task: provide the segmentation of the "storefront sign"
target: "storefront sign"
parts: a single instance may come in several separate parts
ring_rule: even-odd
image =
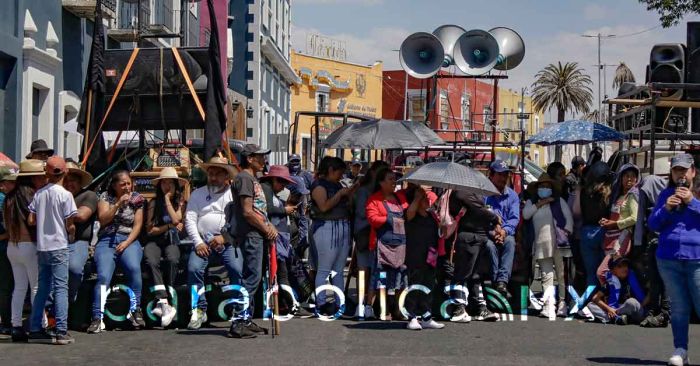
[[[306,38],[306,54],[317,57],[341,61],[347,61],[347,56],[346,45],[345,41],[336,40],[316,34],[308,34]]]

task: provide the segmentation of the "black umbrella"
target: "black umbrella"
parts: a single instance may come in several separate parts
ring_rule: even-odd
[[[349,123],[333,131],[325,140],[323,146],[327,148],[383,149],[397,149],[422,147],[434,145],[443,145],[445,142],[431,129],[421,122],[380,119],[353,123]]]

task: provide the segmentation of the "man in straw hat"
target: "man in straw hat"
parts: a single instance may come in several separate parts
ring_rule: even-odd
[[[54,154],[54,150],[48,147],[46,141],[42,139],[39,139],[32,142],[30,149],[30,153],[26,157],[26,159],[35,159],[45,161]]]
[[[249,294],[249,306],[233,321],[228,336],[234,338],[250,338],[255,337],[256,333],[264,333],[267,331],[251,321],[254,306],[254,298],[262,277],[263,249],[266,240],[275,240],[278,234],[276,229],[267,219],[267,203],[262,187],[256,178],[257,174],[261,173],[265,165],[265,156],[269,154],[270,150],[262,149],[255,145],[247,144],[241,153],[241,160],[240,165],[242,170],[236,177],[233,189],[236,195],[236,231],[235,236],[242,254],[243,264],[238,268],[241,284]]]
[[[7,338],[11,335],[12,328],[11,319],[11,301],[14,282],[11,265],[7,256],[7,248],[9,236],[5,229],[3,216],[5,195],[14,189],[17,176],[9,168],[1,167],[0,170],[0,323],[0,339]]]
[[[32,307],[29,337],[30,341],[44,342],[51,340],[51,343],[64,345],[73,343],[74,339],[67,331],[68,305],[68,260],[69,254],[68,243],[75,234],[75,228],[72,217],[78,213],[72,194],[62,187],[62,182],[68,170],[64,158],[53,156],[46,161],[46,175],[48,183],[38,188],[29,207],[30,213],[28,221],[30,225],[36,225],[37,235],[37,249],[39,269],[38,288]],[[51,293],[55,310],[56,326],[55,335],[48,334],[42,325],[45,307]]]
[[[233,199],[229,183],[237,173],[235,167],[229,163],[226,158],[214,156],[207,163],[198,164],[198,167],[207,173],[207,184],[193,191],[190,197],[185,215],[185,228],[194,245],[194,250],[189,257],[188,268],[188,284],[190,288],[194,287],[198,290],[204,286],[204,279],[209,257],[214,255],[222,258],[232,284],[236,283],[238,276],[237,268],[240,260],[235,259],[234,247],[223,239],[221,231],[225,223],[225,208]],[[196,307],[192,312],[188,329],[193,330],[199,329],[207,320],[207,299],[203,293],[199,298]]]
[[[69,301],[73,302],[77,299],[78,291],[82,282],[84,266],[88,258],[88,249],[93,236],[93,227],[94,223],[97,219],[97,206],[98,198],[97,194],[93,191],[85,189],[93,180],[91,174],[82,169],[76,162],[71,159],[66,160],[67,173],[63,181],[63,185],[66,190],[72,194],[77,208],[77,213],[73,218],[76,228],[76,233],[74,239],[69,245]]]

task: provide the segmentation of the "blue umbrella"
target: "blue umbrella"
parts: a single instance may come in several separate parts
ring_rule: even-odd
[[[527,140],[527,143],[545,146],[552,145],[577,144],[584,144],[593,142],[608,141],[620,141],[624,139],[625,135],[614,129],[605,125],[585,120],[571,120],[553,124],[545,128]]]

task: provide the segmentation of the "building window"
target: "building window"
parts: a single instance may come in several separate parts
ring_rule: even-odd
[[[277,104],[278,108],[281,108],[282,106],[281,100],[282,98],[282,88],[283,90],[282,80],[278,79],[274,80],[276,81],[278,87],[277,90]]]
[[[440,94],[440,107],[439,105],[440,123],[441,129],[449,129],[450,124],[449,121],[451,111],[449,107],[449,103],[448,98],[447,91],[441,91]]]
[[[40,128],[43,122],[42,119],[45,119],[45,107],[46,99],[48,94],[48,90],[34,87],[32,89],[32,141],[44,136],[40,136]]]
[[[261,77],[262,92],[266,92],[267,88],[267,84],[268,72],[267,68],[263,67],[262,70],[262,79]]]
[[[491,123],[491,108],[489,105],[485,105],[483,108],[483,121],[485,126]]]
[[[539,132],[540,128],[539,129],[540,121],[539,116],[535,116],[534,120],[535,120],[534,132],[533,130],[532,133],[534,134]]]
[[[414,121],[419,121],[421,122],[425,120],[425,96],[421,95],[415,95],[409,97],[409,120]]]
[[[316,95],[316,112],[328,112],[329,93],[323,92],[317,92]]]
[[[462,129],[468,130],[466,129],[471,129],[470,112],[469,95],[465,93],[464,93],[461,98],[461,109]]]

